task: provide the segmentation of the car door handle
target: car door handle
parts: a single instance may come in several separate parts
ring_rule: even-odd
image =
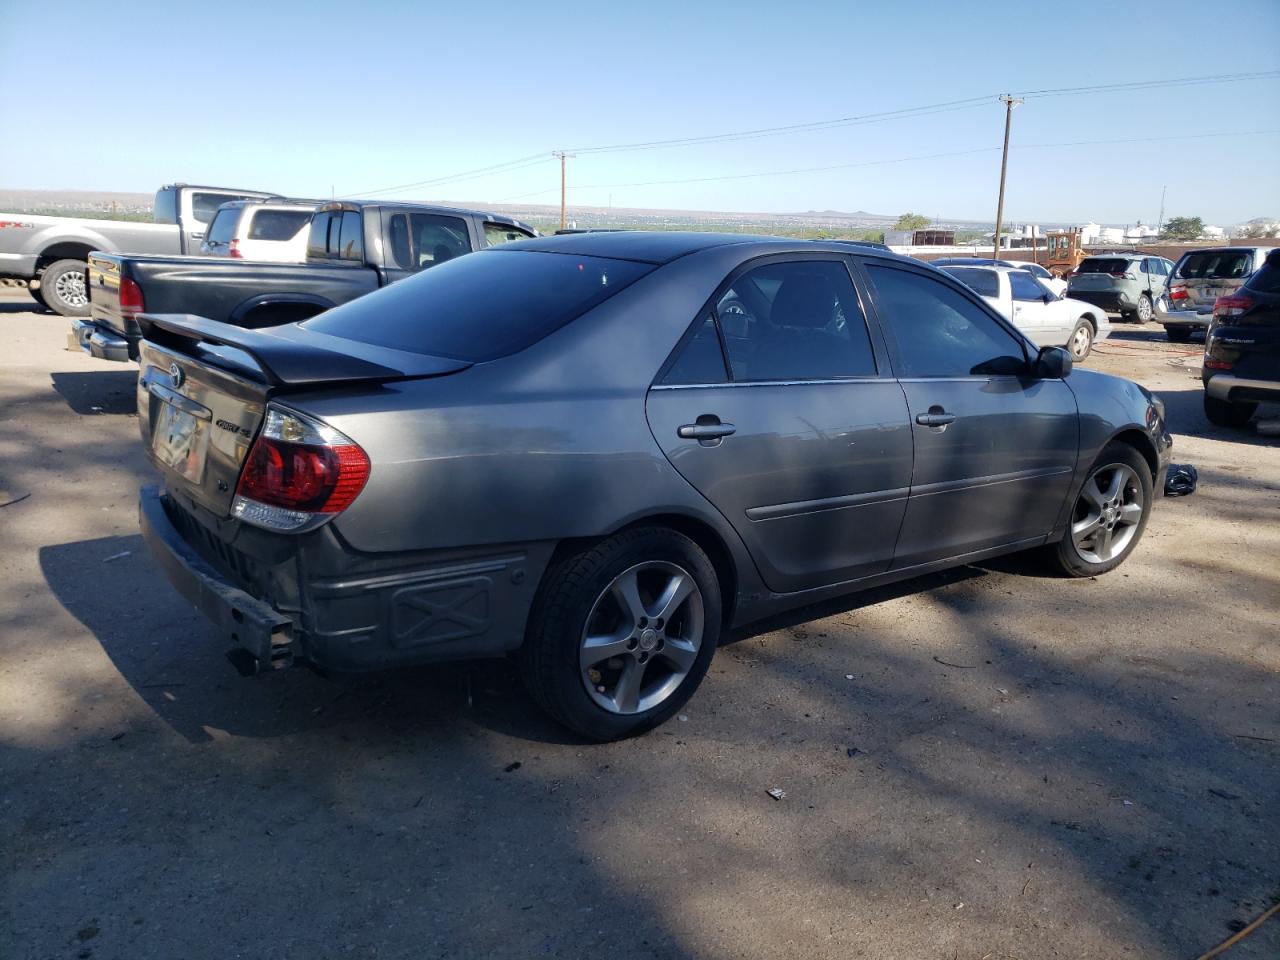
[[[717,419],[712,422],[706,422],[714,418],[699,418],[699,423],[681,425],[677,431],[678,437],[685,439],[712,440],[719,439],[736,433],[736,427],[733,423],[721,422]]]
[[[923,426],[934,427],[940,427],[948,425],[954,422],[957,418],[956,414],[941,411],[941,408],[934,408],[931,412],[918,414],[915,419],[916,423]]]

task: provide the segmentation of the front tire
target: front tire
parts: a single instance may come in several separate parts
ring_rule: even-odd
[[[1218,399],[1205,394],[1204,399],[1204,409],[1207,419],[1215,425],[1225,427],[1241,427],[1248,423],[1256,410],[1257,406],[1256,402],[1234,402]]]
[[[1048,555],[1054,567],[1065,575],[1078,578],[1096,576],[1109,571],[1120,565],[1134,550],[1145,529],[1153,500],[1153,484],[1150,466],[1138,451],[1128,444],[1114,443],[1107,446],[1090,470],[1073,506],[1067,531],[1061,541],[1049,546]]]
[[[714,654],[721,630],[722,601],[715,569],[703,550],[689,538],[666,527],[644,527],[626,531],[557,562],[548,572],[535,602],[520,657],[524,681],[535,701],[564,726],[596,741],[616,740],[642,733],[664,722],[685,704],[703,679]]]
[[[1165,330],[1168,340],[1172,342],[1181,343],[1189,342],[1192,335],[1192,328],[1184,326],[1166,326]]]
[[[43,300],[49,308],[64,316],[86,316],[90,313],[86,279],[87,263],[81,260],[65,259],[55,262],[45,269],[40,278],[41,283],[40,292]]]
[[[1084,361],[1090,354],[1093,346],[1094,330],[1091,322],[1086,318],[1081,318],[1076,325],[1068,342],[1068,348],[1075,362]]]

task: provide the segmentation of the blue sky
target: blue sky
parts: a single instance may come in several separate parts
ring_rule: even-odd
[[[1211,2],[1019,4],[905,3],[503,3],[118,3],[106,14],[89,4],[0,0],[0,87],[12,108],[0,149],[0,187],[149,191],[171,180],[263,188],[307,196],[351,195],[543,154],[528,166],[468,181],[392,194],[405,199],[558,202],[557,149],[685,137],[818,121],[1015,91],[1280,69],[1280,1],[1236,0],[1227,8]],[[1222,226],[1260,215],[1280,217],[1280,78],[1257,81],[1030,100],[1015,112],[1006,208],[1010,220],[1154,222],[1167,185],[1166,216],[1195,215]],[[569,161],[570,204],[751,211],[854,210],[993,220],[1004,110],[994,101],[903,119],[692,147],[582,155]],[[1034,145],[1242,133],[1251,135],[1056,147]],[[838,165],[844,169],[772,176],[750,174]],[[651,183],[732,176],[698,183]]]

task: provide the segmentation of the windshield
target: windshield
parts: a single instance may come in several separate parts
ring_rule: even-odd
[[[1175,271],[1175,276],[1184,279],[1240,279],[1252,272],[1252,252],[1241,250],[1222,250],[1220,251],[1202,251],[1186,254],[1180,261]]]
[[[1090,258],[1084,260],[1077,269],[1077,274],[1115,274],[1124,273],[1129,269],[1130,261],[1119,258]]]
[[[524,349],[588,311],[654,269],[652,264],[532,251],[492,250],[461,256],[303,322],[303,327],[343,338],[411,352],[475,362],[501,358]]]

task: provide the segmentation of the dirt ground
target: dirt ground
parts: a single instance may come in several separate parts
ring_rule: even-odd
[[[1142,545],[1122,569],[1098,580],[1049,579],[1017,559],[966,568],[829,604],[727,643],[682,718],[641,739],[601,747],[578,742],[538,713],[505,663],[414,671],[338,684],[299,669],[247,681],[232,672],[218,636],[156,573],[136,532],[135,490],[150,478],[132,415],[134,368],[65,351],[66,320],[34,312],[23,292],[0,291],[0,504],[0,538],[0,958],[31,958],[793,958],[1194,958],[1280,899],[1280,440],[1208,426],[1194,369],[1196,348],[1166,344],[1155,330],[1123,325],[1086,365],[1136,378],[1165,397],[1179,461],[1199,467],[1199,493],[1158,502]],[[1228,952],[1227,959],[1280,957],[1280,917]]]

